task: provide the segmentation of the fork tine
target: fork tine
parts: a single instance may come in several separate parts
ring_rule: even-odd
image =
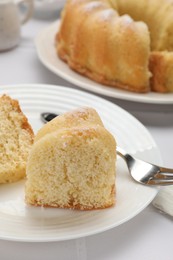
[[[155,178],[157,179],[152,179],[147,181],[146,184],[151,185],[163,185],[161,186],[166,185],[164,186],[169,185],[173,185],[173,178],[161,179],[159,179]]]
[[[162,170],[160,167],[160,170],[154,174],[154,176],[153,177],[149,179],[147,183],[150,184],[153,182],[154,184],[155,182],[155,185],[162,185],[166,184],[164,185],[169,185],[173,184],[173,177],[172,173],[170,176],[166,171],[166,173],[162,171],[163,167]]]
[[[159,168],[161,169],[157,172],[156,173],[155,175],[154,173],[153,179],[158,179],[158,180],[162,179],[166,179],[173,180],[173,174],[171,173],[165,172],[161,170],[164,168]]]
[[[162,167],[160,167],[160,173],[164,175],[173,177],[173,169]]]

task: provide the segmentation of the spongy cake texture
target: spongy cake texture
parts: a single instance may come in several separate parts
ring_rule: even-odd
[[[25,193],[26,197],[26,203],[34,205],[47,206],[65,208],[82,209],[80,210],[99,209],[109,207],[115,204],[115,171],[116,145],[114,137],[105,129],[99,116],[95,110],[91,108],[84,108],[69,112],[56,118],[44,126],[38,133],[31,151],[27,166],[27,177]]]
[[[6,95],[0,96],[0,183],[14,182],[21,179],[25,177],[26,169],[26,163],[28,156],[30,150],[33,143],[34,138],[34,134],[32,129],[26,117],[21,110],[20,106],[17,100],[14,100]]]

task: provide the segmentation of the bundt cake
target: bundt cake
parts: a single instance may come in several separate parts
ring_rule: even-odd
[[[149,83],[150,73],[148,70],[149,57],[150,51],[150,39],[147,26],[141,22],[135,22],[127,15],[122,16],[120,17],[116,10],[114,10],[108,1],[74,0],[67,1],[67,3],[63,12],[61,26],[57,38],[57,51],[60,58],[67,62],[71,68],[101,83],[122,88],[133,91],[142,92],[147,92],[149,89]]]
[[[86,210],[106,208],[115,204],[115,171],[116,145],[114,137],[105,129],[99,116],[95,110],[91,108],[82,108],[64,114],[56,118],[42,127],[35,139],[27,164],[27,178],[25,192],[26,203],[31,205]]]
[[[8,95],[4,95],[0,97],[0,184],[4,183],[13,182],[17,181],[25,177],[26,169],[26,163],[28,156],[30,150],[33,143],[34,138],[34,134],[32,129],[26,117],[21,110],[20,106],[17,100],[12,100]]]
[[[173,87],[171,83],[173,80],[173,75],[169,73],[171,65],[171,58],[168,57],[173,48],[173,0],[147,0],[143,1],[131,0],[68,0],[62,13],[60,28],[56,35],[56,41],[55,39],[57,53],[61,59],[68,63],[69,66],[76,71],[94,80],[103,84],[128,90],[141,93],[150,91],[165,92],[173,91]],[[161,59],[164,60],[164,68],[159,64]],[[160,73],[164,76],[164,80],[160,82]],[[158,80],[162,85],[157,85]],[[157,55],[152,52],[160,52]],[[167,74],[164,75],[165,69]]]
[[[173,52],[164,51],[160,52],[156,51],[158,52],[152,52],[150,56],[150,71],[152,72],[151,85],[152,90],[158,92],[173,92]]]

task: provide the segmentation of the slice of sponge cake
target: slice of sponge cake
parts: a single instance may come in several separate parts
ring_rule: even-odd
[[[45,125],[38,133],[31,151],[27,165],[27,177],[25,193],[26,197],[26,203],[34,205],[47,206],[65,208],[69,208],[85,210],[106,208],[115,204],[115,171],[116,145],[114,137],[105,129],[99,116],[95,110],[91,108],[83,108],[78,110],[72,111],[58,117]]]
[[[17,100],[12,100],[8,95],[4,95],[0,97],[0,183],[13,182],[19,180],[25,176],[26,170],[26,163],[31,146],[33,144],[34,134],[32,129],[26,117],[21,110],[20,106]]]

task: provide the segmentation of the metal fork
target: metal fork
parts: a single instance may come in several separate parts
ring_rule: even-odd
[[[125,161],[128,167],[129,172],[133,179],[138,182],[142,184],[149,185],[161,185],[159,186],[173,185],[173,169],[166,168],[155,165],[141,160],[134,157],[126,152],[121,148],[117,147],[117,154],[122,157]]]

